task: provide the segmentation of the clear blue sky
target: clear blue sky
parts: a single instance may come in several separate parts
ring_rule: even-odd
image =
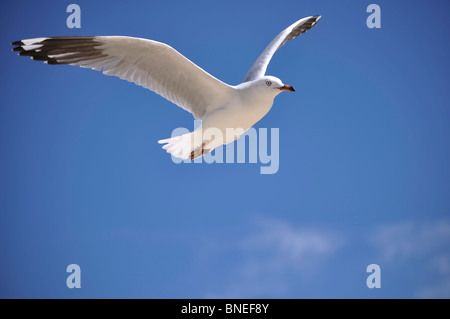
[[[0,91],[0,298],[30,298],[390,298],[450,297],[450,124],[450,90],[448,1],[324,1],[69,1],[16,1],[0,3]],[[267,72],[296,87],[296,93],[281,93],[268,115],[257,124],[256,128],[280,128],[280,166],[277,175],[259,175],[260,164],[174,164],[156,141],[169,136],[175,127],[193,127],[193,116],[159,96],[133,84],[89,70],[67,66],[51,66],[16,55],[11,49],[11,41],[42,36],[123,35],[148,38],[168,43],[211,74],[230,84],[239,84],[257,56],[279,31],[302,17],[319,14],[324,17],[311,31],[286,44],[274,57]],[[81,29],[66,28],[66,6],[73,2],[81,6]],[[374,263],[381,266],[381,289],[366,288],[366,267]],[[77,263],[81,268],[81,289],[66,288],[66,266]],[[368,29],[366,7],[371,3],[380,4],[382,29]]]

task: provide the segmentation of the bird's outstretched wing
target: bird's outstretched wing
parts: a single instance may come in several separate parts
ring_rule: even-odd
[[[254,80],[264,76],[268,65],[272,57],[277,50],[287,41],[292,39],[309,30],[320,20],[321,16],[311,16],[299,20],[284,30],[275,38],[272,41],[266,48],[254,63],[248,72],[243,82],[246,82]]]
[[[96,37],[57,37],[29,39],[10,43],[16,46],[13,50],[24,56],[30,56],[35,60],[40,60],[50,64],[65,64],[76,65],[100,71],[107,75],[113,75],[142,86],[155,92],[193,114],[197,118],[201,118],[209,111],[222,106],[228,99],[232,91],[231,87],[206,72],[171,47],[163,43],[145,39],[121,36],[98,36]]]

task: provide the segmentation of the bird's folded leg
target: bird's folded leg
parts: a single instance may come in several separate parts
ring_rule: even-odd
[[[191,152],[190,157],[191,161],[192,160],[196,158],[200,157],[210,152],[212,150],[210,149],[206,149],[204,148],[206,144],[207,143],[202,143],[201,147],[196,148],[195,150]]]

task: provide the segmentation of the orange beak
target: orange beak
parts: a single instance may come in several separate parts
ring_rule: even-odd
[[[292,86],[288,85],[284,85],[284,86],[277,88],[281,91],[289,91],[294,92],[295,90]]]

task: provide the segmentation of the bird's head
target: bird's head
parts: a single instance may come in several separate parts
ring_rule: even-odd
[[[289,91],[294,92],[295,90],[292,86],[284,84],[281,80],[273,76],[265,76],[257,80],[257,86],[261,88],[261,89],[276,95],[282,92],[283,91]]]

